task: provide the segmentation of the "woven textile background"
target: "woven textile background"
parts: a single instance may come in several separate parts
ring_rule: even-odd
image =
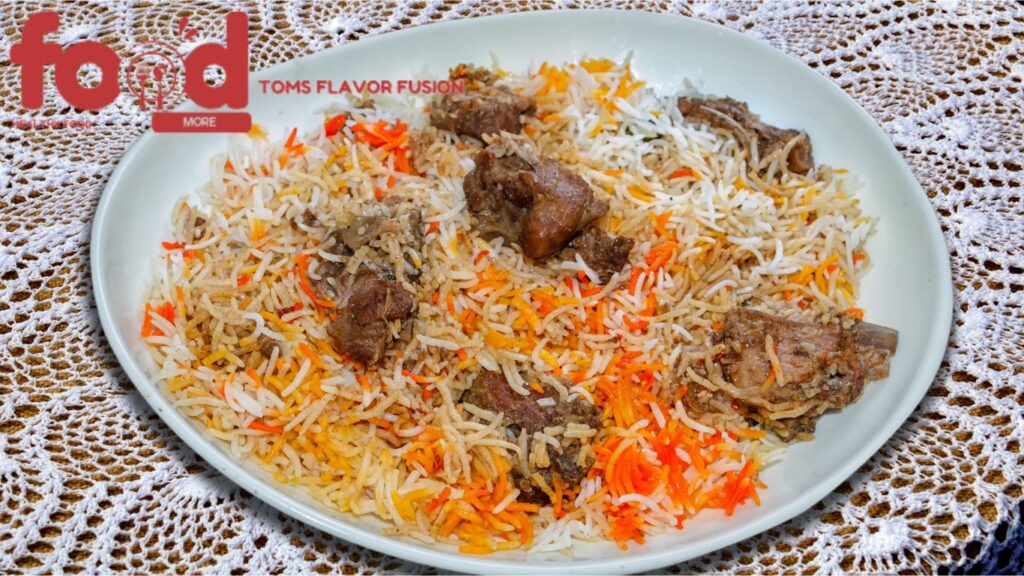
[[[573,2],[482,2],[353,3],[267,2],[258,5],[112,1],[6,4],[0,11],[2,36],[0,158],[0,572],[345,572],[430,572],[425,568],[374,554],[303,526],[247,495],[205,465],[145,405],[115,361],[99,327],[88,276],[89,226],[103,186],[125,149],[147,129],[147,119],[127,96],[100,112],[81,115],[58,104],[54,92],[46,95],[51,107],[32,117],[85,117],[95,124],[89,130],[20,130],[12,122],[26,116],[19,105],[18,70],[6,58],[27,15],[47,7],[60,11],[62,40],[97,39],[125,54],[148,38],[172,34],[180,15],[190,14],[192,27],[221,33],[224,12],[241,8],[250,14],[253,67],[257,69],[371,35],[444,20],[508,11],[591,6]],[[733,28],[798,57],[853,96],[884,127],[931,198],[949,245],[956,291],[955,323],[946,359],[927,398],[894,438],[836,492],[802,516],[755,538],[676,567],[672,571],[934,571],[940,569],[1024,572],[1022,471],[1024,467],[1024,209],[1021,204],[1024,157],[1024,7],[1014,2],[839,3],[629,2],[630,6],[693,16]]]

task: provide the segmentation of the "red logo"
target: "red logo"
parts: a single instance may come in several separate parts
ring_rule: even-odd
[[[128,60],[125,71],[126,89],[135,96],[141,110],[154,110],[152,125],[156,132],[245,132],[251,128],[251,116],[245,112],[167,112],[166,107],[187,97],[203,109],[244,108],[248,100],[248,18],[243,12],[230,12],[226,18],[225,44],[205,43],[194,47],[185,57],[171,44],[159,40],[146,44],[143,50]],[[120,79],[122,60],[112,48],[95,41],[82,41],[66,47],[45,40],[45,35],[59,30],[59,15],[51,10],[33,14],[23,25],[21,41],[10,48],[10,60],[20,68],[23,107],[38,110],[44,103],[44,73],[46,66],[54,65],[55,88],[68,104],[80,109],[97,110],[113,103],[121,92]],[[100,70],[100,79],[91,85],[83,85],[79,80],[79,72],[89,64]],[[188,18],[179,20],[178,33],[182,40],[191,40],[198,32],[188,26]],[[180,81],[182,71],[184,78],[183,88]]]

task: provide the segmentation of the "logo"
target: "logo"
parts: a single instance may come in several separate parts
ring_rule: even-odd
[[[225,44],[210,42],[196,45],[184,57],[178,48],[165,41],[151,41],[125,62],[111,47],[97,41],[81,41],[65,47],[45,40],[46,35],[58,31],[60,24],[59,15],[51,10],[33,14],[23,25],[21,41],[10,48],[11,62],[20,67],[22,107],[32,110],[43,107],[46,68],[53,65],[55,89],[69,105],[86,110],[98,110],[112,104],[122,92],[122,75],[127,92],[134,96],[141,111],[153,112],[152,127],[155,132],[247,132],[251,126],[251,116],[246,112],[173,112],[166,109],[187,98],[200,107],[209,110],[245,108],[248,102],[248,18],[243,12],[231,12],[226,17]],[[178,25],[179,41],[190,42],[199,32],[188,25],[188,18],[183,16]],[[81,77],[84,70],[88,81],[83,83]]]

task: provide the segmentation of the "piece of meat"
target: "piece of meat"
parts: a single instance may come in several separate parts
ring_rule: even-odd
[[[320,247],[323,251],[336,256],[342,257],[352,255],[353,249],[349,246],[345,240],[347,234],[345,228],[335,228],[328,231],[323,241],[321,242]]]
[[[319,262],[316,274],[321,278],[316,282],[318,291],[333,300],[340,297],[347,277],[344,273],[347,259],[365,247],[369,247],[364,263],[384,275],[394,277],[396,270],[402,267],[405,278],[413,282],[418,280],[422,272],[422,258],[414,259],[409,252],[421,253],[423,242],[422,219],[420,207],[402,196],[395,195],[362,207],[361,213],[344,226],[329,229],[319,246],[321,250],[338,258],[326,259]],[[404,252],[401,258],[386,252],[385,245],[395,239]],[[414,260],[418,260],[420,266],[413,265]]]
[[[502,236],[507,240],[519,243],[525,255],[533,259],[542,260],[556,253],[584,228],[607,212],[607,204],[595,199],[592,189],[582,178],[553,160],[539,156],[529,144],[502,136],[477,155],[474,169],[465,177],[464,186],[469,211],[475,216],[475,227],[483,237]]]
[[[549,449],[549,457],[551,461],[551,469],[557,471],[562,481],[569,485],[577,485],[583,481],[586,477],[589,467],[580,465],[579,460],[580,451],[582,448],[582,444],[578,440],[574,439],[563,443],[563,449],[559,452],[554,452]]]
[[[436,164],[429,159],[429,151],[434,141],[433,137],[423,130],[410,129],[408,133],[408,160],[416,173],[423,173]]]
[[[421,213],[417,205],[399,196],[390,196],[383,201],[364,205],[347,224],[329,230],[318,246],[321,251],[332,256],[316,261],[316,291],[337,303],[333,311],[336,317],[326,328],[337,350],[367,365],[377,364],[384,356],[388,347],[397,340],[405,341],[412,336],[412,317],[416,309],[416,296],[410,284],[417,281],[421,273],[420,267],[412,264],[415,259],[422,267],[422,258],[414,258],[423,246]],[[359,264],[354,266],[352,259],[357,257]]]
[[[471,92],[463,94],[449,94],[437,97],[431,107],[430,116],[431,124],[435,127],[482,140],[484,135],[502,132],[519,133],[522,129],[520,115],[529,111],[533,107],[528,99],[501,88],[494,88],[483,92]]]
[[[344,263],[327,260],[323,260],[318,263],[316,272],[321,277],[316,283],[316,291],[320,294],[332,300],[336,300],[342,293],[347,276]]]
[[[334,229],[327,234],[326,239],[320,246],[323,251],[336,256],[346,258],[352,256],[356,250],[378,238],[382,231],[385,220],[380,216],[372,215],[358,216],[354,222],[345,227]],[[350,279],[345,272],[345,263],[326,259],[319,262],[317,270],[320,279],[317,283],[317,290],[331,299],[336,299],[341,296],[346,282]]]
[[[467,84],[466,90],[478,90],[486,86],[492,85],[497,79],[497,75],[485,68],[469,64],[461,63],[449,70],[449,79],[454,81],[461,80]]]
[[[356,251],[383,238],[394,237],[403,245],[410,245],[418,250],[422,246],[423,236],[421,228],[422,218],[420,209],[415,203],[400,195],[385,197],[382,201],[367,204],[360,207],[359,214],[347,224],[330,230],[321,244],[321,249],[336,256],[350,256]]]
[[[273,340],[262,335],[258,340],[260,347],[260,351],[264,358],[270,358],[274,350],[279,348],[279,344]]]
[[[336,311],[338,318],[328,325],[327,331],[332,338],[337,350],[369,365],[375,364],[382,359],[388,345],[395,339],[389,326],[389,322],[396,321],[402,322],[407,320],[415,309],[415,296],[395,280],[364,266],[355,275],[348,289],[348,298]]]
[[[818,417],[827,410],[843,408],[859,398],[866,382],[887,377],[890,358],[898,344],[898,333],[890,328],[862,322],[850,328],[813,322],[796,321],[745,308],[737,308],[727,313],[723,328],[714,340],[725,344],[725,351],[717,360],[725,379],[738,390],[738,394],[707,391],[696,385],[688,385],[686,400],[689,407],[702,412],[712,412],[727,402],[740,413],[760,421],[787,440],[805,437],[812,433]],[[781,370],[781,375],[775,374],[766,343],[769,336]],[[773,414],[800,410],[809,406],[805,412],[787,417],[777,417]]]
[[[205,235],[206,230],[207,226],[207,221],[204,217],[200,216],[196,216],[193,222],[193,227],[192,236],[193,240],[198,241],[202,239]]]
[[[375,99],[366,92],[359,95],[354,95],[350,97],[351,104],[355,109],[374,110],[376,107]]]
[[[352,284],[351,291],[346,307],[351,309],[356,320],[361,324],[368,324],[377,320],[400,320],[409,316],[415,307],[415,296],[394,280],[386,278],[376,271],[366,268],[361,268],[357,274]]]
[[[586,264],[598,274],[602,283],[607,283],[615,273],[621,271],[628,261],[630,253],[635,243],[633,239],[609,234],[605,231],[595,226],[590,226],[572,240],[560,254],[561,259],[567,261],[573,261],[578,254]]]
[[[405,277],[412,282],[417,282],[422,274],[422,258],[413,258],[409,252],[409,248],[418,255],[422,250],[424,238],[422,214],[418,205],[406,198],[399,196],[389,196],[380,203],[387,215],[381,218],[380,235],[387,237],[393,236],[400,239],[400,243],[403,249],[403,256],[400,262],[394,262],[395,266],[403,266]],[[419,266],[415,265],[418,260]]]
[[[396,234],[402,236],[404,245],[409,245],[418,251],[422,248],[423,241],[422,214],[418,205],[410,199],[400,196],[388,196],[380,203],[387,208],[388,214],[382,232]]]
[[[530,112],[533,108],[532,100],[515,93],[503,86],[494,86],[495,76],[485,69],[461,64],[451,70],[449,75],[452,80],[463,80],[466,91],[460,94],[447,94],[436,97],[430,109],[431,124],[435,127],[482,140],[484,135],[502,132],[519,133],[523,127],[519,115]]]
[[[549,159],[541,159],[533,172],[521,173],[520,178],[534,190],[534,198],[530,209],[524,217],[520,242],[525,254],[531,258],[542,259],[552,255],[559,250],[586,226],[607,212],[607,204],[595,202],[591,188],[582,178]]]
[[[882,379],[888,377],[889,371],[889,358],[894,354],[898,344],[898,332],[890,328],[866,322],[858,322],[852,329],[853,336],[859,349],[865,356],[862,362],[866,369],[865,378],[870,381]]]
[[[758,115],[751,113],[746,103],[729,98],[705,99],[690,97],[680,97],[676,103],[684,118],[704,122],[714,127],[734,132],[746,141],[748,147],[756,141],[759,158],[763,159],[786,146],[791,140],[799,138],[798,142],[793,145],[787,157],[787,165],[790,171],[799,174],[806,174],[814,168],[811,142],[809,136],[803,131],[792,129],[781,129],[761,122]]]
[[[547,449],[551,465],[547,468],[531,469],[529,474],[524,474],[517,464],[510,472],[510,480],[520,491],[517,501],[530,503],[545,504],[550,502],[551,498],[531,477],[533,473],[539,474],[548,487],[553,488],[555,475],[566,486],[578,486],[586,477],[590,466],[581,466],[578,461],[580,452],[583,446],[579,441],[575,439],[563,445],[561,452],[556,451],[552,448]]]
[[[506,424],[511,424],[531,434],[546,427],[559,425],[561,418],[556,406],[542,406],[536,402],[539,398],[551,397],[547,395],[533,395],[523,396],[510,387],[504,375],[499,372],[484,371],[477,377],[472,386],[463,395],[461,400],[491,411],[504,414]]]
[[[533,482],[529,475],[523,473],[519,466],[514,466],[508,475],[511,482],[520,492],[517,501],[542,505],[548,504],[550,498],[537,486]],[[551,477],[549,472],[545,481]]]
[[[319,220],[314,212],[309,209],[305,209],[301,216],[301,219],[303,224],[308,227],[313,227],[319,225]]]
[[[570,423],[584,424],[592,428],[597,428],[601,425],[600,413],[593,404],[579,398],[569,401],[561,401],[555,392],[533,393],[527,396],[519,394],[509,386],[504,374],[485,371],[478,376],[471,387],[462,395],[461,402],[467,402],[488,410],[502,413],[507,427],[515,433],[523,431],[531,435],[547,427],[564,426]],[[541,474],[548,486],[552,485],[552,475],[556,473],[560,481],[568,485],[578,485],[585,477],[589,467],[580,465],[579,458],[583,444],[577,439],[567,439],[562,442],[561,451],[548,447],[550,467],[531,471]],[[545,495],[531,480],[520,472],[513,472],[513,481],[522,492],[521,501],[542,501]],[[556,399],[555,405],[542,406],[536,402],[543,398]]]
[[[497,189],[497,182],[513,180],[509,175],[521,170],[530,170],[530,165],[523,160],[513,156],[503,159],[499,163],[497,157],[485,150],[476,155],[474,169],[466,175],[463,186],[469,211],[475,218],[473,224],[479,234],[488,239],[499,236],[511,241],[518,241],[521,230],[521,220],[529,206],[531,197],[518,198],[515,194],[516,188],[512,187],[502,190]]]
[[[322,259],[317,264],[316,273],[320,278],[316,282],[316,289],[318,293],[330,299],[335,300],[341,295],[346,277],[344,263],[333,260]],[[326,236],[320,247],[325,252],[334,256],[341,257],[351,256],[352,251],[344,241],[344,229],[332,229]]]
[[[377,239],[384,230],[385,218],[378,215],[370,214],[359,216],[350,224],[341,230],[338,239],[351,253]]]
[[[360,324],[350,308],[344,308],[338,312],[338,318],[328,325],[327,330],[333,341],[336,350],[368,365],[374,365],[383,358],[390,340],[390,331],[385,321],[380,320],[365,324]]]

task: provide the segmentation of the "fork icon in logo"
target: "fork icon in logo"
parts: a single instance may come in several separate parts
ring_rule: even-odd
[[[161,111],[180,100],[183,94],[180,78],[183,60],[177,50],[164,42],[154,42],[146,46],[145,50],[128,61],[126,69],[128,91],[136,97],[141,110],[148,111],[152,105],[153,111]]]

